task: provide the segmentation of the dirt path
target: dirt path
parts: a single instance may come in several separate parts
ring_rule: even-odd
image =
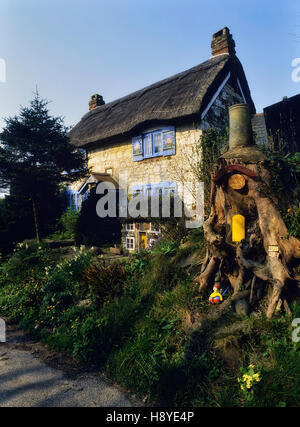
[[[27,338],[22,332],[9,324],[7,334],[7,343],[0,343],[0,407],[95,407],[99,406],[116,407],[122,407],[141,406],[126,395],[126,393],[107,381],[97,372],[83,370],[72,361],[55,352],[49,350],[44,346]]]

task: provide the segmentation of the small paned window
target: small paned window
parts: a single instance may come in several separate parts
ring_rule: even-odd
[[[135,227],[135,223],[127,223],[126,226],[126,231],[134,231]]]
[[[132,138],[133,154],[133,161],[140,161],[146,158],[161,156],[167,156],[175,154],[175,128],[171,126],[154,131],[146,133],[142,135],[136,136]]]
[[[135,248],[135,242],[133,237],[126,237],[126,249],[129,250],[134,250]]]

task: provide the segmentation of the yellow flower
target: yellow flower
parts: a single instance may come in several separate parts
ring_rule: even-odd
[[[251,365],[250,363],[249,368],[254,368],[256,366],[252,364]]]

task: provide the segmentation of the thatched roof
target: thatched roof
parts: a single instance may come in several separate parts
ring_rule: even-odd
[[[132,131],[138,126],[144,123],[149,123],[157,121],[165,121],[192,116],[201,113],[206,107],[219,86],[230,71],[239,75],[245,95],[249,99],[252,109],[254,109],[246,79],[241,65],[238,59],[227,54],[223,54],[214,57],[195,67],[149,86],[120,99],[98,107],[88,112],[74,128],[69,133],[71,144],[80,147],[84,147],[92,143],[109,139],[118,135],[123,135]]]

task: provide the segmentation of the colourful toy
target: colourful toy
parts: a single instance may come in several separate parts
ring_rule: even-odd
[[[212,304],[218,304],[223,301],[223,298],[221,293],[220,292],[220,285],[217,283],[216,282],[213,288],[213,292],[214,291],[210,296],[209,298],[209,302]]]
[[[224,292],[221,293],[219,283],[215,283],[213,290],[214,292],[210,295],[209,300],[210,303],[213,304],[218,304],[223,301],[223,297],[230,287],[230,286],[227,287]]]

